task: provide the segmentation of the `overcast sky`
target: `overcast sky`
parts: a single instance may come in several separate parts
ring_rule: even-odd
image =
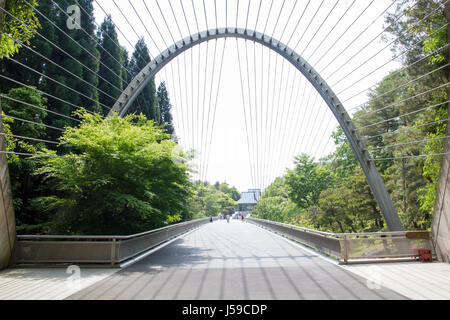
[[[172,105],[176,133],[184,150],[195,149],[199,153],[193,164],[201,176],[210,182],[225,181],[243,191],[250,188],[264,188],[293,165],[293,157],[305,151],[317,159],[333,151],[334,145],[330,135],[338,124],[329,109],[300,72],[272,51],[250,41],[229,38],[206,42],[180,55],[166,66],[156,77],[156,82],[166,81]],[[366,90],[377,83],[389,72],[398,68],[399,64],[392,59],[389,42],[383,41],[381,36],[384,26],[384,12],[396,9],[391,0],[297,0],[252,0],[170,0],[96,0],[94,4],[97,23],[102,23],[105,12],[110,13],[118,29],[120,43],[131,53],[139,37],[144,37],[153,58],[169,46],[192,33],[218,27],[247,27],[274,37],[294,49],[316,69],[332,88],[349,112],[367,100]]]

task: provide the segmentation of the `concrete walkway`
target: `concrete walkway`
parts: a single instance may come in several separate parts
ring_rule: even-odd
[[[72,271],[65,268],[13,268],[0,272],[0,300],[62,300],[84,288],[88,287],[120,270],[121,269],[99,269],[85,268]]]
[[[68,299],[188,299],[210,300],[223,299],[237,300],[242,299],[259,299],[263,300],[284,299],[406,299],[402,295],[382,287],[371,289],[366,279],[325,260],[321,257],[251,224],[235,220],[230,222],[220,221],[210,224],[178,240],[132,265],[95,284],[72,295]]]
[[[442,263],[395,263],[340,266],[335,262],[299,245],[254,225],[234,220],[229,224],[221,220],[207,225],[180,238],[124,269],[104,269],[82,268],[79,274],[67,273],[67,268],[23,268],[0,271],[0,299],[37,300],[86,299],[224,299],[259,299],[263,300],[284,299],[450,299],[450,265]]]
[[[413,262],[409,263],[404,262],[402,263],[389,263],[366,265],[366,264],[342,266],[345,270],[349,270],[355,274],[368,279],[372,286],[379,285],[390,289],[414,300],[450,300],[450,264],[436,262],[428,263]]]

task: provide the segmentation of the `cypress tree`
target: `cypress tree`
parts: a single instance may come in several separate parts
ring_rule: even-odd
[[[124,47],[122,47],[122,54],[121,52],[122,58],[123,68],[121,69],[122,83],[122,88],[125,89],[128,85],[131,80],[130,77],[131,76],[128,71],[128,70],[130,66],[129,55],[127,49]]]
[[[167,133],[172,134],[174,131],[173,122],[173,118],[171,112],[171,104],[170,102],[168,93],[165,82],[161,82],[158,88],[157,92],[158,104],[159,106],[158,111],[160,111],[160,124],[165,126]]]
[[[112,107],[123,90],[123,76],[127,72],[124,68],[123,57],[123,52],[122,48],[118,46],[118,36],[110,15],[108,15],[100,27],[100,29],[97,34],[99,39],[98,48],[100,55],[100,59],[102,63],[99,67],[99,83],[98,88],[105,93],[99,92],[99,102],[110,107]],[[105,113],[108,110],[104,110]]]
[[[47,63],[45,67],[45,73],[50,77],[74,90],[71,90],[50,80],[44,79],[39,84],[41,90],[71,103],[65,103],[57,99],[48,97],[48,105],[49,109],[68,116],[76,109],[73,105],[83,107],[93,112],[101,112],[98,100],[98,74],[99,64],[98,60],[100,56],[96,46],[95,26],[92,18],[93,12],[92,0],[69,1],[65,0],[55,0],[55,4],[51,3],[48,14],[43,12],[57,27],[48,30],[44,28],[40,31],[46,38],[53,37],[53,42],[72,57],[52,46],[47,57],[57,64],[72,72],[76,77],[70,74],[53,64]],[[71,29],[67,27],[68,16],[62,12],[72,5],[79,5],[81,15],[81,29]],[[71,124],[70,120],[55,115],[49,114],[48,119],[52,126],[63,127]],[[40,6],[48,2],[41,0]],[[86,82],[92,84],[87,86]]]
[[[100,112],[105,111],[104,107],[100,107],[97,87],[98,85],[98,77],[100,53],[97,48],[96,29],[94,18],[94,13],[93,0],[78,0],[69,2],[69,4],[78,4],[81,8],[81,26],[84,31],[78,29],[74,38],[80,45],[86,49],[81,51],[77,58],[87,67],[95,72],[95,74],[83,66],[81,70],[83,80],[93,85],[91,86],[87,85],[81,81],[77,81],[77,90],[91,99],[80,96],[82,106],[94,112]],[[63,24],[67,25],[67,20],[65,20]],[[86,36],[87,32],[90,36]]]
[[[27,85],[39,87],[41,76],[35,72],[32,71],[7,58],[0,59],[0,71],[2,75]],[[46,60],[26,47],[22,47],[19,52],[13,55],[11,58],[40,72],[45,73]],[[54,48],[45,40],[39,35],[35,35],[35,37],[30,40],[27,46],[49,58]],[[53,42],[57,40],[54,30],[54,26],[49,22],[36,13],[37,18],[40,20],[41,28],[38,28],[37,32],[43,35],[49,40]],[[54,20],[55,11],[51,9],[51,1],[40,1],[36,7],[40,12],[49,17],[51,21]],[[0,92],[7,94],[11,89],[19,87],[20,85],[4,78],[0,78]],[[14,18],[10,19],[20,24]]]
[[[152,78],[144,89],[137,98],[134,103],[130,108],[128,112],[131,113],[143,113],[148,119],[153,120],[157,123],[159,123],[157,117],[157,105],[156,88],[154,78]],[[143,38],[142,38],[136,43],[135,50],[132,55],[130,61],[130,71],[133,78],[150,62],[150,57],[148,48]]]

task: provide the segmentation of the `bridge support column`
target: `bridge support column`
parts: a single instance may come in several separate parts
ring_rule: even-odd
[[[15,220],[9,174],[7,158],[5,153],[0,153],[0,270],[8,266],[13,250],[15,239]],[[0,150],[5,152],[6,146],[4,136],[0,136]],[[0,31],[3,24],[3,11],[0,10]],[[7,0],[0,0],[0,7],[4,8]],[[1,116],[0,119],[0,132],[3,132],[3,124]],[[0,99],[0,115],[1,113],[1,101]]]
[[[445,262],[450,263],[450,155],[444,155],[441,165],[440,176],[438,183],[434,213],[432,229],[433,244],[435,248],[438,259]],[[445,4],[445,14],[447,22],[450,22],[450,5],[447,1]],[[444,139],[444,153],[450,153],[450,142],[448,139]],[[447,123],[446,136],[450,135],[450,122]],[[448,33],[448,41],[450,41],[450,27],[447,27]],[[448,114],[450,117],[450,103],[448,106]],[[448,69],[448,79],[450,79],[450,69]],[[450,54],[448,59],[450,60]]]

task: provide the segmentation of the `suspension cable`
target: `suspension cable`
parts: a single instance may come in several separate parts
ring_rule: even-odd
[[[115,98],[110,95],[102,90],[93,85],[79,76],[51,60],[44,56],[27,45],[15,39],[8,34],[7,34],[0,30],[0,34],[5,35],[11,39],[16,43],[17,43],[31,51],[47,61],[61,69],[93,88],[103,94],[115,100]],[[11,61],[15,61],[12,58]]]
[[[302,35],[298,41],[294,48],[294,52],[295,51],[303,38],[307,31],[311,25],[312,22],[315,18],[317,14],[322,6],[324,2],[324,0],[322,0],[319,6],[309,22],[308,25],[304,31]]]
[[[239,50],[238,40],[236,37],[236,44],[238,55],[238,61],[240,74],[241,90],[243,107],[244,111],[245,127],[246,128],[247,146],[249,158],[250,172],[252,183],[252,184],[256,186],[253,174],[253,164],[251,159],[250,146],[247,121],[245,106],[244,89],[243,82],[241,66],[241,62]]]
[[[405,128],[405,129],[386,132],[379,134],[371,136],[364,136],[364,140],[365,138],[366,140],[380,137],[383,137],[387,135],[394,134],[398,134],[406,132],[411,130],[416,129],[427,126],[444,122],[450,121],[450,118],[429,122],[427,123],[414,126]]]
[[[450,155],[450,153],[436,153],[434,154],[425,154],[417,155],[401,156],[397,157],[381,158],[377,158],[369,159],[369,161],[380,161],[397,160],[413,158],[421,158],[428,157],[439,156]]]
[[[28,120],[18,117],[13,116],[6,114],[1,114],[0,116],[3,117],[11,118],[11,119],[23,122],[40,126],[43,126],[47,128],[63,132],[66,130],[64,129],[63,129],[45,124],[46,123],[39,123],[34,121]]]
[[[36,105],[25,102],[24,101],[9,97],[9,96],[2,94],[0,94],[0,97],[3,98],[29,106],[40,110],[43,111],[57,115],[77,122],[81,123],[81,121],[77,119],[59,113]]]
[[[21,86],[26,87],[34,91],[42,94],[72,106],[78,109],[83,109],[85,108],[76,105],[63,99],[59,98],[55,96],[33,87],[25,84],[16,80],[10,78],[1,74],[0,73],[0,77],[20,85]],[[86,111],[92,114],[94,112],[87,110]],[[50,110],[46,110],[49,111],[50,113]]]
[[[102,63],[97,57],[84,47],[81,45],[74,39],[68,34],[59,27],[52,21],[46,16],[40,12],[37,8],[28,3],[27,0],[22,0],[34,11],[35,11],[46,20],[62,33],[68,38],[72,40],[74,44],[75,44],[85,52],[92,58],[97,62],[101,63],[102,65],[114,74],[119,78],[121,77],[118,75],[112,70],[107,66]],[[62,51],[62,49],[58,48],[59,49]],[[36,33],[40,34],[39,32]],[[75,58],[72,59],[76,60]]]
[[[343,77],[341,78],[336,82],[332,85],[334,87],[351,74],[357,70],[375,57],[381,52],[385,50],[387,48],[394,42],[399,39],[399,38],[390,43],[368,59]],[[357,81],[353,83],[349,86],[342,90],[337,94],[339,94],[346,91],[347,90],[357,83],[364,79],[368,76],[372,74],[376,71],[380,69],[380,68],[393,61],[407,52],[407,50],[405,50],[405,51],[391,59],[390,60],[369,73]],[[418,42],[416,44],[426,40],[433,36],[436,33],[442,29],[448,26],[449,22],[445,24],[431,34],[425,39]]]
[[[135,8],[131,1],[132,0],[128,0],[128,1],[139,20],[143,26],[146,32],[149,36],[149,37],[152,41],[157,49],[160,53],[161,54],[162,54],[162,50],[159,47],[149,31],[146,25],[143,21],[140,15],[136,9]]]
[[[363,50],[366,48],[374,41],[378,38],[396,22],[401,18],[407,13],[407,11],[405,11],[397,17],[390,25],[384,28],[382,32],[381,32],[375,37],[366,44],[359,50],[350,58],[343,64],[339,67],[332,73],[327,77],[330,78],[345,65],[349,62]],[[415,26],[422,21],[427,18],[438,9],[438,8],[434,10],[429,14],[420,20],[416,22],[407,29],[406,32],[408,32]],[[400,36],[395,39],[389,43],[387,47],[400,39]],[[420,2],[416,2],[408,11],[409,12],[410,11]],[[325,68],[321,70],[321,73],[331,64],[330,62]],[[367,28],[359,35],[362,35],[369,28]],[[345,51],[351,44],[348,47],[342,51]],[[445,3],[446,2],[450,1],[450,0],[446,0]],[[340,81],[344,78],[342,78],[338,81]],[[383,47],[383,49],[381,51],[385,49]],[[359,36],[355,39],[356,40]]]
[[[324,52],[320,58],[313,64],[317,66],[320,62],[327,54],[340,40],[351,28],[361,17],[374,2],[376,0],[372,0],[363,10],[363,11],[359,13],[358,17],[352,21],[352,22],[344,31],[332,44],[327,50],[324,50]],[[371,25],[383,15],[385,11],[386,11],[390,8],[388,7],[386,10],[371,23]],[[342,52],[341,53],[333,58],[332,61],[335,61],[336,59]],[[395,0],[391,3],[394,4]]]
[[[214,105],[213,120],[211,130],[212,130],[210,140],[207,157],[206,166],[206,173],[205,175],[207,176],[209,164],[210,155],[212,143],[214,132],[214,127],[216,116],[216,112],[220,87],[223,65],[226,42],[227,39],[225,37],[223,48],[221,60],[219,75],[218,84],[217,88],[215,101]]]
[[[113,59],[121,68],[122,69],[124,69],[129,72],[130,71],[126,70],[122,64],[107,50],[99,43],[98,39],[91,36],[82,26],[77,24],[77,27],[85,33],[89,38],[95,42],[98,47],[99,47]],[[99,29],[100,31],[100,27],[95,20],[95,18],[86,11],[83,7],[84,6],[79,6],[82,11],[91,19],[91,21],[95,23]],[[52,1],[60,10],[62,12],[69,18],[70,18],[66,11],[65,11],[53,0]],[[120,49],[121,49],[113,39],[106,33],[104,34]]]
[[[36,34],[43,38],[46,42],[50,44],[79,64],[88,70],[93,74],[94,74],[104,81],[106,82],[121,92],[121,90],[105,79],[99,75],[94,71],[90,68],[68,53],[64,50],[37,31],[36,30]],[[0,7],[0,11],[1,10],[6,13],[13,18],[23,25],[31,30],[31,27],[23,21],[11,14],[7,11]],[[5,33],[1,32],[1,33],[7,35],[9,38],[10,36]],[[96,62],[100,62],[96,57]],[[24,46],[29,47],[24,44],[23,43]],[[74,41],[76,40],[71,39]],[[32,50],[31,47],[30,50]]]
[[[309,55],[308,60],[309,61],[310,59],[317,51],[325,41],[332,33],[333,31],[343,18],[353,6],[355,4],[356,0],[353,0],[353,1],[350,5],[341,16],[326,35],[312,53]]]
[[[408,98],[401,100],[401,101],[390,104],[382,108],[376,110],[370,111],[361,115],[362,117],[366,117],[371,114],[379,112],[391,107],[395,106],[412,99],[416,98],[425,94],[429,93],[447,86],[450,84],[450,82],[448,82],[439,86],[425,91]]]
[[[447,101],[429,106],[404,114],[388,119],[380,121],[376,123],[370,124],[359,128],[359,130],[361,130],[374,126],[384,123],[396,120],[398,120],[404,117],[408,116],[424,111],[440,106],[445,104],[450,103],[450,100],[447,100]]]
[[[41,142],[50,144],[59,145],[62,143],[58,142],[41,139],[35,138],[23,136],[11,134],[3,133],[5,132],[0,132],[0,135],[7,137],[11,137],[19,139],[23,139],[37,142]]]
[[[133,48],[136,46],[132,44],[128,38],[122,31],[113,21],[111,18],[111,21],[114,26],[120,33],[130,46]],[[104,14],[106,16],[108,16],[108,14],[104,9],[99,3],[98,0],[94,0],[96,4],[97,4]],[[143,60],[145,64],[148,64],[149,62],[148,60],[144,58],[140,52],[137,52],[142,60]],[[152,56],[149,53],[150,57]]]
[[[324,24],[327,20],[336,7],[339,3],[340,0],[337,0],[334,5],[328,13],[326,17],[323,20],[321,24],[309,41],[305,47],[303,49],[301,53],[302,56],[303,54],[311,43],[315,38],[315,37],[319,31],[320,31]]]
[[[111,108],[80,92],[50,77],[20,62],[10,57],[9,58],[5,55],[1,53],[0,54],[3,58],[8,58],[8,60],[15,62],[15,63],[24,67],[29,70],[34,72],[64,87],[86,98],[96,103],[100,103],[98,104],[108,109],[109,110],[113,109]]]
[[[368,148],[368,151],[377,150],[381,150],[387,148],[391,148],[400,146],[404,146],[408,145],[417,144],[425,142],[440,140],[446,139],[450,138],[450,136],[443,136],[441,137],[429,138],[427,139],[411,141],[403,143],[394,144],[381,146],[376,147]]]
[[[421,58],[408,65],[401,68],[391,73],[390,74],[391,78],[399,73],[406,70],[420,62],[423,61],[433,55],[442,50],[446,48],[450,45],[450,43],[448,43],[443,46]],[[344,103],[365,92],[375,86],[377,85],[375,84],[361,91],[349,98],[348,98],[342,102]],[[378,96],[374,97],[374,101],[375,101],[388,94],[393,92],[397,90],[397,88],[395,88]],[[351,110],[357,109],[363,106],[365,105],[363,104],[362,104],[355,107],[348,109]],[[414,82],[418,80],[420,77],[419,77],[407,83],[409,84]],[[406,84],[401,85],[403,86],[408,85]]]

